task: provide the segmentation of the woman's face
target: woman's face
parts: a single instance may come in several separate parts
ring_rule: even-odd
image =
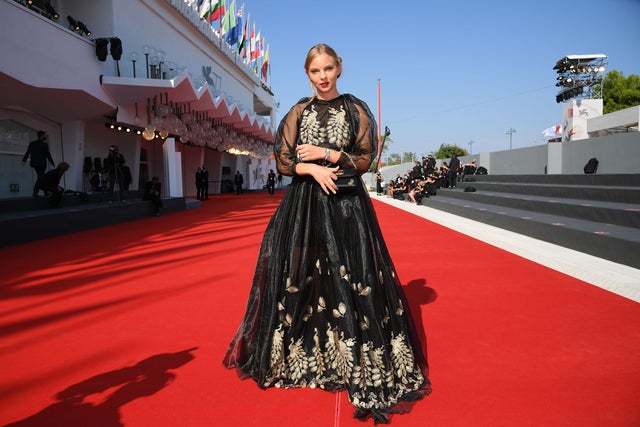
[[[326,54],[320,54],[311,62],[307,71],[306,72],[311,82],[317,91],[319,99],[327,100],[331,100],[339,95],[336,84],[338,77],[341,73],[342,69],[341,64],[336,63],[335,59],[331,56]]]

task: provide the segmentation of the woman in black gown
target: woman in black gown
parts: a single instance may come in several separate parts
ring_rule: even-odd
[[[356,168],[358,175],[366,172],[377,153],[376,122],[366,104],[352,95],[338,93],[336,83],[342,71],[342,60],[331,47],[320,43],[309,50],[304,67],[314,90],[314,97],[301,99],[282,120],[278,129],[274,149],[279,173],[293,177],[291,185],[265,231],[244,318],[229,346],[223,362],[228,369],[237,368],[240,376],[253,378],[260,387],[316,387],[330,391],[345,390],[355,409],[354,416],[361,419],[372,418],[377,423],[389,423],[389,414],[408,412],[412,403],[431,392],[426,355],[422,350],[406,300],[384,241],[368,194],[359,176],[352,187],[338,187],[336,179],[342,171]]]

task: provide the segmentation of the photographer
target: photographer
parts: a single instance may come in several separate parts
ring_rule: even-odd
[[[119,151],[117,145],[111,145],[109,148],[109,153],[107,158],[105,161],[105,168],[109,176],[109,201],[113,202],[113,195],[114,187],[117,182],[118,190],[118,199],[120,202],[124,201],[123,196],[124,195],[125,181],[123,166],[125,162],[124,156]]]
[[[46,195],[50,195],[49,204],[50,207],[55,208],[59,207],[62,198],[65,190],[59,184],[64,173],[71,167],[67,162],[62,162],[57,165],[57,167],[44,174],[36,183],[36,191],[43,190]]]

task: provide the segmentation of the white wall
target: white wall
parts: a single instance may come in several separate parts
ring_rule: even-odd
[[[594,157],[599,160],[598,174],[636,174],[640,172],[640,132],[629,132],[601,137],[535,146],[495,152],[486,152],[474,155],[460,157],[461,163],[470,163],[472,158],[479,158],[478,164],[487,168],[489,175],[509,175],[574,174],[584,174],[583,168],[590,158]],[[382,168],[381,172],[385,181],[396,178],[397,174],[403,175],[412,167],[414,163],[406,163],[397,165]],[[364,178],[367,185],[371,186],[376,185],[371,174],[365,174]],[[443,160],[448,163],[451,159],[438,159],[438,166]]]
[[[194,79],[198,79],[204,82],[203,67],[211,67],[212,77],[214,73],[221,77],[219,89],[232,97],[234,101],[243,105],[249,109],[253,109],[253,94],[254,84],[249,77],[235,68],[235,64],[224,54],[211,46],[209,41],[198,30],[187,23],[176,19],[176,10],[166,2],[154,0],[131,1],[127,0],[114,0],[114,33],[121,38],[123,45],[123,55],[120,65],[121,77],[133,77],[133,68],[130,56],[131,52],[136,52],[138,59],[136,65],[137,77],[146,77],[146,67],[143,46],[147,45],[166,53],[166,62],[173,62],[188,69]]]
[[[597,174],[621,174],[640,173],[640,132],[625,133],[567,143],[562,143],[562,174],[584,174],[583,169],[588,160],[593,157],[597,158],[599,162]]]

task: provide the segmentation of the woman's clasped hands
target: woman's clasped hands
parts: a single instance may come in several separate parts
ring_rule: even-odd
[[[338,178],[336,173],[339,169],[339,166],[331,167],[327,167],[313,163],[308,163],[318,160],[327,160],[327,149],[322,147],[309,144],[303,144],[296,147],[296,154],[298,161],[304,163],[304,170],[316,180],[326,194],[336,194],[338,188],[334,181]]]

